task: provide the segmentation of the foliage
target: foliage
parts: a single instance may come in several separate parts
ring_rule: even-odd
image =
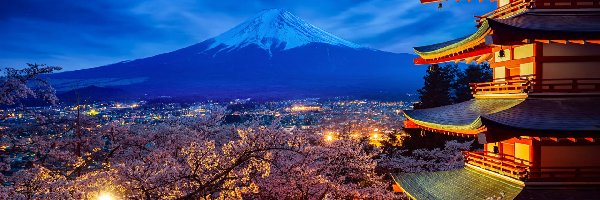
[[[473,98],[469,84],[471,83],[492,82],[492,70],[489,65],[484,63],[479,65],[470,65],[462,71],[459,71],[456,75],[456,79],[452,86],[454,93],[454,97],[453,102],[457,103],[462,102],[469,100]]]
[[[492,71],[488,64],[470,65],[463,70],[459,69],[458,65],[446,65],[442,66],[435,64],[430,66],[424,78],[424,84],[423,88],[418,90],[420,97],[420,102],[414,105],[416,109],[432,108],[461,102],[472,99],[472,96],[469,83],[488,82],[492,80]]]
[[[424,86],[417,91],[420,96],[420,102],[414,105],[415,109],[420,109],[436,107],[452,104],[451,86],[454,79],[457,67],[453,65],[448,65],[442,66],[435,64],[430,66],[424,78]]]
[[[0,198],[33,199],[78,199],[95,198],[102,193],[108,192],[122,198],[145,199],[237,199],[241,198],[312,199],[334,198],[339,199],[366,198],[391,199],[400,197],[386,188],[391,183],[374,174],[375,162],[372,158],[377,152],[356,141],[342,140],[325,143],[320,135],[309,132],[285,132],[276,122],[270,125],[262,125],[255,121],[239,124],[223,124],[223,110],[214,110],[212,115],[202,118],[176,120],[157,125],[128,125],[108,124],[100,127],[91,117],[74,114],[59,118],[46,117],[36,125],[5,130],[1,142],[5,148],[0,156],[3,175],[0,179],[5,185],[0,187]]]
[[[14,105],[18,100],[29,97],[41,98],[50,102],[50,103],[54,103],[58,100],[55,95],[55,91],[49,83],[40,77],[39,75],[48,74],[61,69],[60,67],[51,66],[47,66],[44,64],[30,64],[28,63],[26,68],[22,69],[6,68],[3,76],[0,76],[0,105]]]
[[[410,172],[433,171],[442,171],[462,168],[464,165],[464,158],[462,152],[463,151],[469,150],[473,141],[466,142],[462,143],[455,140],[452,140],[445,143],[444,148],[424,149],[417,149],[406,155],[407,150],[398,151],[392,154],[384,155],[380,160],[380,166],[387,169],[392,172]]]

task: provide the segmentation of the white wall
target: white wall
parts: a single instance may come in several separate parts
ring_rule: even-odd
[[[514,48],[514,59],[517,59],[526,58],[534,56],[534,45],[532,44],[527,44],[525,45],[519,46]]]
[[[506,76],[506,68],[503,66],[499,67],[497,67],[493,68],[493,73],[494,81],[504,81],[504,79]]]
[[[520,64],[519,68],[520,72],[520,76],[530,75],[534,74],[534,68],[533,70],[534,65],[533,62],[529,62],[529,63]]]

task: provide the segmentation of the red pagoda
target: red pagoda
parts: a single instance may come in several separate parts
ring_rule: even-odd
[[[449,62],[481,63],[488,62],[493,71],[493,82],[470,84],[474,99],[453,105],[427,109],[405,111],[405,128],[421,129],[436,133],[476,139],[485,148],[478,152],[465,152],[466,176],[489,177],[484,180],[472,179],[476,183],[463,182],[476,188],[479,182],[492,179],[502,179],[492,185],[509,188],[504,194],[493,194],[510,198],[540,198],[530,191],[546,191],[545,195],[551,199],[561,198],[560,189],[584,188],[599,196],[600,174],[600,68],[600,0],[490,0],[498,3],[497,9],[475,18],[477,31],[471,35],[446,42],[414,48],[419,57],[413,61],[417,64],[435,64]],[[424,184],[414,180],[424,177],[412,174],[395,175],[396,183],[413,198],[441,199],[454,197],[443,192],[424,189],[424,187],[435,187],[436,182]],[[436,177],[454,176],[442,171],[433,176],[437,172],[426,173],[429,182]],[[444,0],[421,0],[421,3],[436,3],[441,9]],[[476,199],[486,195],[470,196]]]

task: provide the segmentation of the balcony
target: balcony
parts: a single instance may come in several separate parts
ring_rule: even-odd
[[[571,9],[600,8],[600,0],[518,0],[498,8],[497,9],[479,16],[474,16],[478,19],[475,21],[479,24],[486,18],[497,18],[502,19],[510,17],[526,11],[529,9]]]
[[[467,164],[473,165],[486,170],[518,180],[532,182],[596,182],[600,181],[600,166],[576,166],[570,167],[536,166],[529,161],[517,158],[513,156],[501,154],[496,154],[489,152],[473,152],[465,151],[463,153]]]
[[[498,18],[502,19],[510,17],[523,12],[534,7],[535,3],[535,0],[518,0],[520,1],[515,1],[513,2],[498,8],[497,9],[479,16],[474,16],[479,19],[475,20],[479,24],[484,20],[482,19],[491,18]]]
[[[503,175],[519,180],[523,180],[527,178],[528,174],[528,168],[527,161],[522,160],[511,156],[494,154],[483,152],[474,152],[464,151],[465,162],[478,167],[484,169]]]
[[[491,82],[479,83],[471,83],[470,87],[473,95],[505,94],[520,94],[543,93],[556,93],[560,94],[571,93],[600,93],[600,78],[586,78],[564,79],[536,79],[530,76],[526,77],[518,76],[520,77],[508,77],[504,80]]]

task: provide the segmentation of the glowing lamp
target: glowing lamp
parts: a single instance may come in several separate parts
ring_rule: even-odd
[[[334,140],[333,136],[330,134],[329,134],[325,136],[325,141],[330,142]]]
[[[498,57],[503,58],[505,57],[505,52],[502,48],[498,53]]]
[[[371,138],[374,140],[380,139],[379,138],[379,134],[375,133],[376,134],[373,134]]]
[[[105,192],[101,193],[98,197],[98,200],[114,200],[115,198],[111,194],[107,192]]]

